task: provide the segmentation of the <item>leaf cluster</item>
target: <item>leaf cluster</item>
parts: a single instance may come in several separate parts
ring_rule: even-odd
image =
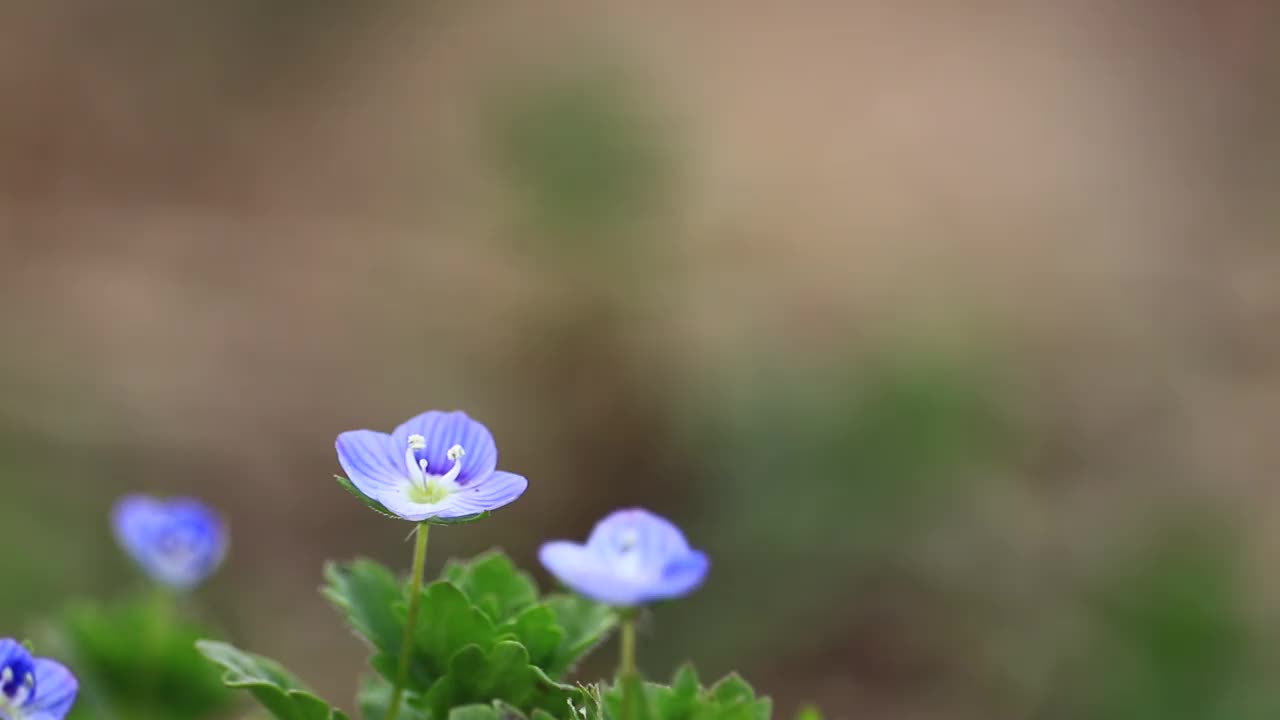
[[[418,618],[412,640],[405,705],[400,715],[403,720],[442,720],[456,716],[478,720],[485,718],[582,719],[578,711],[589,703],[589,694],[582,686],[565,683],[564,678],[585,655],[609,636],[618,621],[612,609],[574,596],[554,594],[541,597],[532,579],[500,552],[490,552],[467,562],[449,562],[438,580],[418,589]],[[383,565],[364,559],[328,566],[323,592],[369,649],[372,672],[363,682],[357,702],[364,720],[382,720],[389,705],[408,614],[410,587]],[[346,720],[344,715],[319,698],[276,663],[219,643],[203,642],[199,647],[206,657],[226,669],[226,684],[248,690],[279,720]]]

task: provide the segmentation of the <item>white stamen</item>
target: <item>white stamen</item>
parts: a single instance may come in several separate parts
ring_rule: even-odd
[[[0,685],[8,685],[13,679],[13,671],[11,667],[6,666],[0,673]]]
[[[419,485],[424,483],[428,463],[426,459],[417,459],[414,453],[418,450],[425,449],[426,443],[424,436],[415,434],[409,437],[405,457],[406,467],[411,479]]]
[[[441,480],[447,484],[451,484],[455,482],[461,471],[462,467],[461,459],[465,454],[465,450],[459,445],[454,445],[447,451],[447,456],[454,464],[446,474],[441,477]]]

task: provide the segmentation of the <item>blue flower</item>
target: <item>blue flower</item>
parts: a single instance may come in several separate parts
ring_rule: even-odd
[[[69,670],[58,662],[43,658],[33,658],[25,647],[12,638],[0,639],[0,720],[62,720],[73,706],[78,690],[78,683]]]
[[[227,545],[227,531],[218,515],[198,500],[187,498],[162,500],[142,495],[130,495],[119,501],[113,511],[113,526],[118,541],[130,556],[156,581],[176,589],[189,589],[199,584],[217,569],[225,556]]]
[[[702,583],[709,569],[709,561],[704,553],[691,549],[681,531],[665,519],[641,509],[615,511],[597,524],[585,545],[566,541],[544,543],[539,554],[542,564],[563,583],[578,593],[600,602],[627,607],[638,605],[652,601],[679,597],[690,593]]]
[[[462,412],[429,411],[409,420],[389,434],[368,430],[346,431],[337,437],[336,447],[339,460],[355,489],[396,516],[412,521],[455,520],[479,515],[514,502],[525,490],[529,482],[522,476],[496,470],[497,450],[492,436],[486,427]]]

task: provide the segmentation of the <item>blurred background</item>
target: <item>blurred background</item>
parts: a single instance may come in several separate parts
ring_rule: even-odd
[[[1280,714],[1280,586],[1280,441],[1280,108],[1276,91],[1280,6],[1267,2],[795,3],[233,0],[223,2],[12,0],[0,4],[0,610],[3,634],[15,634],[74,596],[114,597],[139,581],[111,541],[106,512],[119,493],[198,494],[225,512],[234,533],[229,563],[198,599],[239,645],[278,658],[348,708],[365,653],[317,592],[323,560],[363,555],[408,568],[407,526],[374,516],[335,485],[334,436],[349,428],[386,429],[427,408],[464,409],[493,429],[505,468],[530,477],[530,492],[492,520],[433,534],[430,569],[498,544],[536,572],[536,545],[549,538],[582,538],[609,509],[640,504],[675,519],[714,559],[709,584],[688,600],[656,608],[641,637],[642,668],[659,679],[689,658],[709,677],[738,668],[787,716],[812,701],[837,719],[1243,719]],[[583,677],[609,671],[614,651],[606,647]]]

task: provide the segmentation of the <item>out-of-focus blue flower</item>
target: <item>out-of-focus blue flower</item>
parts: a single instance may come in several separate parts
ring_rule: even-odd
[[[78,683],[69,670],[58,662],[44,658],[33,658],[25,647],[12,638],[0,639],[0,720],[62,720],[71,709],[78,691]]]
[[[709,569],[709,561],[704,553],[691,549],[681,531],[665,519],[641,509],[615,511],[597,524],[585,545],[566,541],[548,542],[541,547],[539,557],[544,566],[570,589],[599,602],[628,607],[652,601],[679,597],[690,593],[702,583]]]
[[[337,437],[336,447],[339,460],[355,488],[399,517],[410,521],[453,520],[482,514],[514,502],[525,490],[529,482],[522,476],[496,470],[497,450],[492,436],[486,427],[462,412],[429,411],[409,420],[389,434],[368,430],[346,431]]]
[[[118,541],[130,556],[156,581],[176,589],[189,589],[199,584],[218,568],[225,556],[228,539],[226,529],[218,515],[200,501],[188,498],[162,500],[142,495],[131,495],[120,500],[113,510],[113,526]]]

